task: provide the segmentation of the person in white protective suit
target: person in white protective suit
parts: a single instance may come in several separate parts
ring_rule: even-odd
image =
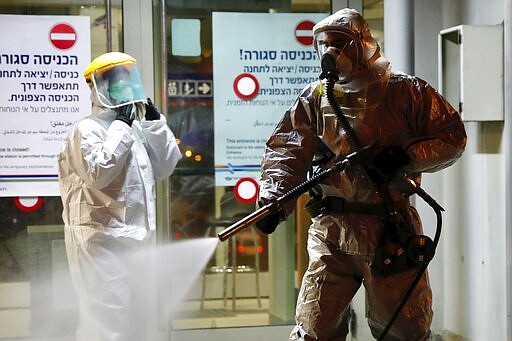
[[[403,294],[418,273],[417,266],[411,261],[405,244],[409,237],[422,235],[422,226],[415,208],[410,205],[411,187],[404,185],[404,173],[419,185],[422,172],[435,172],[451,165],[462,155],[466,142],[465,129],[459,115],[440,94],[422,79],[401,73],[391,72],[390,63],[383,55],[365,20],[356,10],[346,8],[331,15],[316,24],[313,29],[315,48],[322,61],[329,57],[337,75],[332,93],[343,117],[339,119],[325,92],[327,80],[319,80],[306,86],[293,105],[288,109],[267,141],[262,164],[258,205],[267,205],[306,180],[311,170],[326,169],[349,154],[363,150],[371,150],[356,164],[350,164],[340,172],[333,173],[310,191],[311,200],[307,207],[313,219],[308,234],[309,265],[303,277],[296,307],[296,326],[291,333],[290,340],[345,340],[349,332],[352,315],[351,301],[362,284],[366,290],[368,323],[374,337],[378,338],[390,320]],[[383,340],[417,341],[431,339],[432,296],[426,271]],[[271,233],[294,209],[296,201],[290,200],[255,224],[262,232]],[[343,128],[342,120],[348,123],[349,128]]]
[[[65,241],[71,276],[79,298],[80,321],[77,331],[77,340],[144,340],[140,319],[142,313],[134,310],[142,306],[143,295],[149,288],[134,288],[133,276],[137,276],[128,260],[133,252],[151,246],[154,239],[156,226],[155,183],[171,174],[181,157],[174,135],[168,127],[165,118],[145,95],[135,58],[120,52],[111,52],[102,55],[93,60],[84,72],[85,79],[91,88],[92,113],[75,124],[69,132],[59,156],[59,179],[65,228]]]

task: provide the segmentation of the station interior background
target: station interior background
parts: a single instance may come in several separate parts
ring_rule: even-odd
[[[504,39],[487,51],[479,51],[480,41],[474,42],[476,48],[465,53],[474,55],[471,67],[465,68],[462,39],[473,39],[466,27],[495,27],[504,38],[510,33],[511,2],[498,0],[364,0],[360,1],[294,0],[215,1],[187,0],[146,1],[0,0],[0,14],[89,16],[91,25],[91,58],[111,50],[127,51],[138,59],[147,91],[167,116],[168,123],[178,139],[184,157],[171,177],[158,185],[158,241],[160,245],[214,236],[222,229],[253,211],[255,204],[240,204],[233,195],[233,187],[215,186],[214,124],[213,97],[190,98],[172,92],[173,83],[186,78],[213,80],[212,12],[272,13],[329,13],[334,9],[350,6],[360,9],[393,65],[393,69],[417,74],[443,92],[456,108],[463,109],[468,137],[467,152],[456,165],[441,173],[424,175],[422,186],[445,207],[442,240],[429,270],[434,293],[434,333],[437,340],[510,340],[511,332],[509,289],[511,285],[510,254],[510,192],[509,186],[511,133],[505,118],[510,114],[509,81],[510,42]],[[188,290],[187,299],[170,320],[157,319],[163,340],[286,339],[292,327],[296,295],[307,260],[304,242],[309,218],[302,208],[306,198],[300,198],[296,212],[271,238],[250,227],[226,242],[219,243],[202,271]],[[76,297],[70,284],[64,245],[60,197],[44,197],[42,206],[34,212],[21,212],[12,196],[0,198],[0,340],[70,340],[77,322]],[[173,43],[181,34],[173,24],[182,19],[198,19],[200,23],[200,55],[186,56],[173,54]],[[365,321],[365,297],[361,291],[354,303],[358,319],[358,335],[351,335],[353,340],[371,340]],[[428,206],[416,201],[428,234],[433,235],[436,222]],[[486,116],[481,108],[461,107],[475,97],[491,114]],[[502,76],[481,84],[482,75],[492,69]],[[502,56],[502,65],[486,63],[486,53]],[[491,86],[499,90],[489,94],[485,89]],[[447,28],[458,34],[441,35]]]

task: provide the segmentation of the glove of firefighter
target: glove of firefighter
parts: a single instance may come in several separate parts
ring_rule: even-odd
[[[367,166],[366,169],[368,175],[377,185],[381,185],[389,181],[400,171],[404,169],[404,167],[408,165],[410,161],[410,157],[400,146],[384,146],[374,157]]]
[[[125,122],[127,125],[131,127],[134,119],[133,106],[133,104],[128,104],[115,109],[115,110],[117,114],[115,119],[118,120]]]
[[[276,229],[281,220],[282,216],[280,212],[272,212],[269,214],[255,223],[256,227],[261,231],[266,234],[270,234],[274,232]],[[259,202],[258,206],[260,207],[264,206],[264,203]]]
[[[145,118],[147,121],[156,120],[160,119],[160,113],[159,111],[154,105],[150,98],[147,98],[147,102],[145,105]]]

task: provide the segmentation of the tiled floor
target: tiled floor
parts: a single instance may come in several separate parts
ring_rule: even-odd
[[[261,307],[258,306],[257,298],[250,298],[246,299],[238,299],[236,302],[236,309],[232,310],[231,300],[229,298],[225,303],[223,299],[209,300],[205,300],[203,309],[200,308],[200,301],[187,301],[182,311],[178,312],[175,319],[172,322],[172,329],[179,329],[215,328],[232,327],[237,327],[260,326],[269,324],[268,303],[268,298],[261,298]]]
[[[224,305],[223,299],[211,300],[205,300],[203,310],[200,309],[200,301],[188,301],[183,309],[172,322],[172,330],[200,329],[217,328],[268,326],[271,325],[268,310],[268,298],[264,297],[261,301],[263,307],[259,308],[256,298],[251,298],[237,299],[235,312],[231,308],[231,301],[229,298]],[[357,327],[358,325],[357,335],[348,335],[347,340],[354,341],[358,340],[363,341],[373,340],[364,317],[364,312],[360,312],[358,315]],[[364,301],[360,301],[362,297],[356,297],[354,304],[354,308],[359,309],[359,303],[364,307]],[[293,327],[289,326],[290,332]]]

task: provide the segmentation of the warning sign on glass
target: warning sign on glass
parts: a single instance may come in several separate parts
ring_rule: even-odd
[[[0,196],[22,197],[59,196],[57,176],[57,157],[67,132],[76,121],[90,113],[90,91],[83,77],[83,73],[90,61],[90,30],[89,17],[81,16],[46,16],[0,15],[0,32],[4,32],[0,44],[0,118],[2,124],[0,128]]]

